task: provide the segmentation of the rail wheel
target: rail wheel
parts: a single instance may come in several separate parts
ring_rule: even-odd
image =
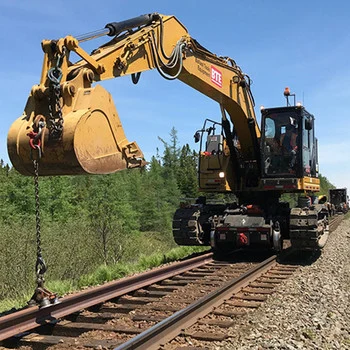
[[[273,225],[272,237],[273,249],[277,252],[278,252],[282,251],[283,247],[283,241],[282,236],[280,230],[280,225],[278,221]]]

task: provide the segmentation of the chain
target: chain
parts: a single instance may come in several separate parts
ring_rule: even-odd
[[[47,121],[49,132],[49,138],[56,140],[60,138],[63,130],[63,126],[64,120],[62,114],[61,95],[61,91],[60,82],[62,78],[62,71],[61,67],[63,62],[63,58],[65,55],[66,50],[63,47],[63,54],[61,55],[57,53],[56,66],[52,68],[48,71],[48,77],[50,81],[49,92],[50,90],[48,109],[49,107],[49,117]]]
[[[35,305],[39,305],[39,307],[47,307],[53,304],[60,303],[57,294],[51,292],[43,286],[45,281],[44,275],[47,270],[47,267],[42,255],[41,242],[41,231],[40,208],[39,185],[39,162],[42,156],[42,139],[44,136],[45,123],[42,116],[38,115],[34,121],[33,130],[26,135],[29,136],[30,155],[33,163],[34,171],[35,206],[36,226],[37,257],[35,266],[37,286],[32,297],[28,302],[29,306]],[[34,155],[34,151],[38,152]]]
[[[35,198],[35,202],[36,224],[36,232],[37,254],[37,259],[35,268],[36,270],[37,283],[38,287],[43,287],[44,281],[44,275],[47,269],[45,262],[42,256],[41,243],[41,230],[40,209],[39,186],[39,160],[33,160],[34,172],[34,178]]]

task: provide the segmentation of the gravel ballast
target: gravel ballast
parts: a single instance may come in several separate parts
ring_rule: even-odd
[[[216,343],[213,349],[291,349],[350,349],[350,220],[344,220],[330,236],[326,245],[321,254],[316,260],[302,266],[298,270],[291,278],[283,282],[259,309],[235,320],[237,324],[228,331],[230,337],[225,343]]]

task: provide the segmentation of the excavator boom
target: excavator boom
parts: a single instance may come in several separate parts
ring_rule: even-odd
[[[323,248],[328,236],[328,210],[323,203],[310,202],[312,193],[319,191],[317,145],[314,118],[303,106],[289,106],[290,91],[286,88],[287,107],[261,109],[262,132],[257,124],[249,80],[232,58],[218,56],[206,49],[190,36],[185,26],[174,17],[152,13],[121,22],[108,23],[105,28],[79,37],[67,36],[58,40],[43,40],[44,59],[40,83],[32,88],[23,115],[14,122],[8,134],[8,152],[13,165],[23,175],[33,175],[52,175],[105,174],[128,168],[145,166],[144,156],[137,143],[128,141],[111,96],[98,82],[130,75],[134,84],[138,81],[142,72],[155,69],[167,80],[178,79],[218,103],[221,114],[221,121],[205,120],[203,128],[197,131],[195,137],[200,143],[198,174],[200,191],[207,193],[234,193],[238,201],[223,204],[211,203],[204,197],[199,197],[194,204],[184,205],[175,212],[173,220],[173,238],[180,245],[210,245],[219,252],[241,247],[260,247],[282,249],[284,239],[289,239],[294,248],[317,250]],[[110,40],[89,54],[81,46],[82,42],[106,35],[111,36]],[[299,198],[296,208],[280,201],[282,194],[296,192],[308,194]],[[71,52],[80,57],[77,62],[70,61]]]
[[[250,81],[233,60],[227,57],[219,57],[204,48],[189,35],[185,27],[173,16],[168,16],[152,13],[121,22],[108,23],[104,29],[77,38],[70,36],[57,40],[43,40],[44,59],[40,83],[32,87],[23,115],[13,123],[8,135],[8,151],[12,163],[19,172],[25,175],[30,175],[34,172],[32,160],[40,158],[39,175],[90,174],[101,174],[110,173],[127,168],[144,166],[143,154],[136,142],[129,142],[124,133],[122,125],[110,94],[96,82],[131,74],[134,84],[139,79],[141,72],[156,69],[166,79],[178,79],[219,103],[223,112],[223,120],[232,123],[241,142],[241,152],[245,160],[253,162],[258,158],[260,130],[256,122],[253,99],[250,90]],[[112,36],[111,40],[89,54],[79,45],[84,41],[91,40],[104,35]],[[71,62],[70,57],[72,52],[81,58],[76,62]]]

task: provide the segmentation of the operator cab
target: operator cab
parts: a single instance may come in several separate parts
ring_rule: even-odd
[[[225,192],[231,190],[229,183],[231,175],[233,172],[230,167],[230,158],[226,141],[223,132],[223,128],[222,124],[210,119],[205,119],[203,127],[194,134],[195,142],[200,142],[198,170],[199,189],[208,192]]]
[[[318,170],[317,147],[317,140],[314,134],[314,116],[307,112],[303,106],[288,106],[284,107],[262,109],[262,135],[261,139],[262,155],[262,166],[263,178],[295,177],[293,178],[317,177]]]

